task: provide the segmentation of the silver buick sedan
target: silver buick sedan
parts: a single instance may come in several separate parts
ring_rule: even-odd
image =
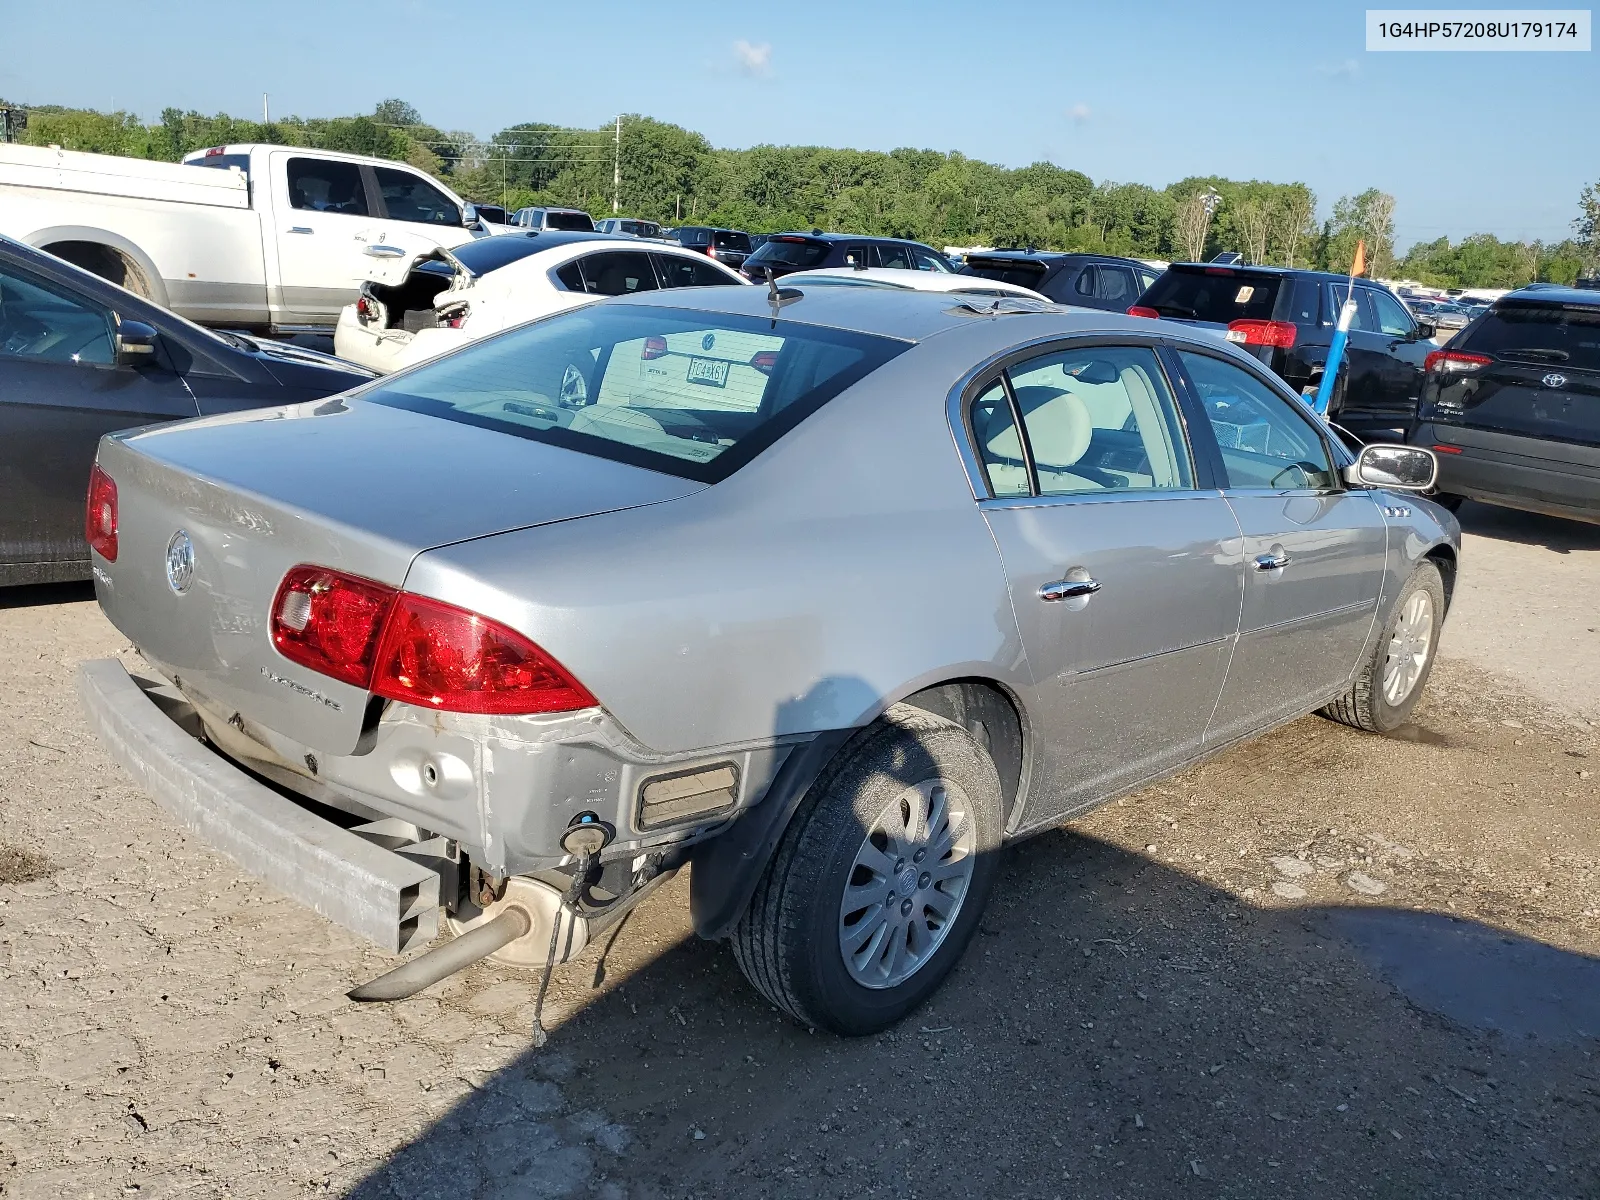
[[[691,866],[693,922],[702,936],[728,939],[749,982],[800,1022],[850,1035],[882,1029],[926,999],[965,951],[995,880],[1000,847],[1312,711],[1378,733],[1405,723],[1427,680],[1457,568],[1460,532],[1452,516],[1423,498],[1436,467],[1426,450],[1369,445],[1357,460],[1261,365],[1205,332],[1025,300],[775,286],[645,293],[546,318],[331,400],[115,435],[101,442],[86,515],[99,603],[149,664],[132,676],[114,660],[87,664],[79,682],[91,718],[121,763],[184,824],[287,894],[398,954],[434,939],[441,912],[457,935],[352,995],[396,999],[481,956],[548,972],[680,867]]]

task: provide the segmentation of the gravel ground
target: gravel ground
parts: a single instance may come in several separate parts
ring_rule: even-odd
[[[1468,507],[1467,565],[1429,696],[1402,738],[1378,739],[1311,717],[1008,852],[996,898],[967,959],[929,1007],[886,1036],[849,1043],[788,1025],[745,988],[727,950],[689,937],[685,879],[674,880],[554,980],[547,1047],[529,1044],[534,979],[482,965],[402,1005],[354,1007],[342,992],[384,968],[384,957],[274,893],[178,830],[101,752],[79,717],[70,681],[79,660],[123,649],[82,588],[22,589],[0,600],[0,906],[0,1193],[7,1197],[352,1195],[356,1197],[1023,1196],[1600,1196],[1600,768],[1600,636],[1587,633],[1600,580],[1600,530]]]

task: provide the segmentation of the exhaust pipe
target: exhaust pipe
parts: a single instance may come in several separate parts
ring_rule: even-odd
[[[518,905],[508,905],[503,912],[483,924],[365,984],[359,986],[346,993],[349,999],[360,1002],[403,1000],[492,954],[529,933],[533,927],[533,920],[528,910]]]

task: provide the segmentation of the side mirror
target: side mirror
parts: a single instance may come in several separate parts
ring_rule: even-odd
[[[159,333],[155,328],[142,322],[119,318],[114,346],[115,351],[114,358],[116,365],[140,367],[154,363]]]
[[[1373,487],[1423,491],[1432,488],[1438,475],[1438,459],[1432,451],[1415,447],[1390,444],[1371,444],[1361,448],[1356,463],[1345,469],[1346,482],[1359,487]]]
[[[479,221],[479,216],[476,205],[470,202],[463,203],[462,212],[461,223],[463,227],[468,227]]]

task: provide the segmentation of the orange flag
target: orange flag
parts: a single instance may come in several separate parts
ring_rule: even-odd
[[[1352,276],[1364,275],[1366,270],[1366,253],[1364,240],[1359,240],[1350,274]]]

